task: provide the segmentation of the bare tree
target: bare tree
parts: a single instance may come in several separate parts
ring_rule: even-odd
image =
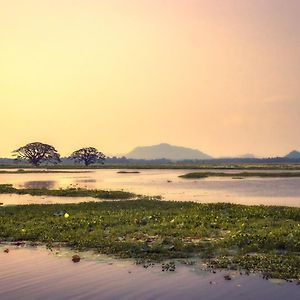
[[[30,163],[35,166],[39,166],[41,163],[45,162],[58,163],[62,160],[60,160],[60,155],[54,147],[50,145],[41,143],[39,142],[33,142],[35,143],[30,143],[18,149],[13,151],[14,156],[17,156],[17,159],[27,160]]]
[[[101,161],[101,162],[105,160],[106,157],[105,156],[102,152],[99,152],[96,148],[92,147],[88,147],[86,148],[82,148],[73,152],[69,157],[69,158],[74,160],[76,162],[82,162],[86,165],[84,166],[88,166],[91,164]]]

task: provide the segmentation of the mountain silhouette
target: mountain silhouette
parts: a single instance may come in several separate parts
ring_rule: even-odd
[[[160,159],[181,160],[191,160],[197,159],[199,160],[212,159],[212,157],[198,150],[184,147],[176,146],[165,143],[161,143],[161,144],[149,146],[137,147],[130,152],[125,156],[132,159],[148,159],[146,160],[155,159]]]
[[[284,157],[287,157],[285,158],[296,159],[300,159],[300,152],[295,150],[292,151]]]

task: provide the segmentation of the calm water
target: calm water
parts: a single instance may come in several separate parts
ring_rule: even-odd
[[[20,299],[24,300],[69,299],[75,300],[84,299],[98,300],[127,299],[162,299],[166,300],[193,299],[217,300],[221,299],[228,300],[280,300],[285,299],[294,300],[299,299],[300,287],[293,283],[287,283],[283,281],[266,281],[255,275],[246,276],[233,271],[212,273],[207,271],[203,271],[203,266],[199,262],[192,266],[187,267],[176,263],[177,267],[175,272],[162,272],[160,265],[146,269],[141,266],[137,266],[131,261],[116,260],[102,256],[93,257],[89,254],[80,254],[83,258],[77,265],[71,261],[71,253],[59,252],[55,254],[40,248],[36,249],[28,248],[20,249],[10,246],[10,253],[3,253],[4,247],[0,247],[0,300],[13,300]],[[232,278],[231,282],[224,280],[224,274],[230,274]]]
[[[10,183],[19,188],[39,188],[39,187],[52,189],[56,188],[77,187],[118,190],[122,189],[128,191],[140,194],[151,195],[161,195],[167,200],[206,202],[227,202],[245,204],[286,205],[300,207],[300,178],[248,178],[242,179],[220,178],[213,178],[190,180],[179,178],[178,176],[196,170],[140,170],[140,174],[117,174],[118,170],[92,170],[88,173],[48,174],[0,174],[0,183]],[[45,203],[64,202],[68,203],[84,201],[95,201],[91,198],[64,198],[40,197],[8,195],[0,195],[0,201],[5,204],[38,203]],[[232,173],[239,172],[238,170],[232,171],[225,171]]]

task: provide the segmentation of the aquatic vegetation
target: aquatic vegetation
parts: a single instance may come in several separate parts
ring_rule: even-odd
[[[251,271],[261,271],[266,277],[291,278],[297,278],[300,273],[300,208],[266,206],[246,206],[221,203],[213,204],[201,204],[189,202],[177,202],[142,199],[137,200],[123,201],[94,202],[74,204],[4,206],[0,207],[0,241],[13,242],[29,241],[46,243],[50,249],[55,243],[61,243],[66,246],[79,250],[94,249],[104,254],[110,254],[125,258],[133,258],[146,261],[160,261],[176,258],[204,258],[212,267],[239,268]],[[170,263],[165,265],[173,269]],[[70,217],[63,217],[66,212]]]
[[[94,189],[94,190],[79,188],[54,189],[36,188],[32,188],[18,189],[14,187],[10,184],[0,184],[0,194],[14,194],[23,195],[28,194],[34,196],[48,196],[71,197],[91,197],[99,199],[108,199],[112,200],[114,199],[118,200],[127,199],[132,199],[140,196],[133,193],[122,191],[100,190]]]
[[[246,270],[250,272],[262,272],[265,279],[272,278],[281,278],[286,279],[299,278],[300,256],[292,254],[281,255],[270,253],[257,253],[250,255],[249,254],[240,256],[232,257],[221,257],[217,259],[212,261],[212,265],[218,268],[241,269]]]
[[[191,172],[193,173],[189,173],[182,175],[178,177],[189,179],[198,179],[210,177],[231,177],[237,179],[241,179],[247,177],[254,177],[271,178],[292,177],[300,177],[300,172],[276,172],[272,173],[268,172],[267,173],[261,172],[244,172],[234,173],[214,172]]]
[[[172,262],[166,263],[162,263],[162,271],[164,272],[171,271],[169,272],[174,272],[176,268],[176,267],[175,263],[171,261]]]

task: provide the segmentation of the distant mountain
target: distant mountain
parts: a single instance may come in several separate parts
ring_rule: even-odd
[[[149,160],[154,159],[160,159],[181,160],[196,160],[194,159],[201,160],[212,159],[212,157],[198,150],[184,147],[170,145],[165,143],[160,144],[151,146],[137,147],[126,155],[124,155],[128,158],[133,159],[145,159]]]
[[[300,152],[295,150],[293,151],[292,151],[284,157],[287,157],[285,158],[296,159],[300,159]]]

